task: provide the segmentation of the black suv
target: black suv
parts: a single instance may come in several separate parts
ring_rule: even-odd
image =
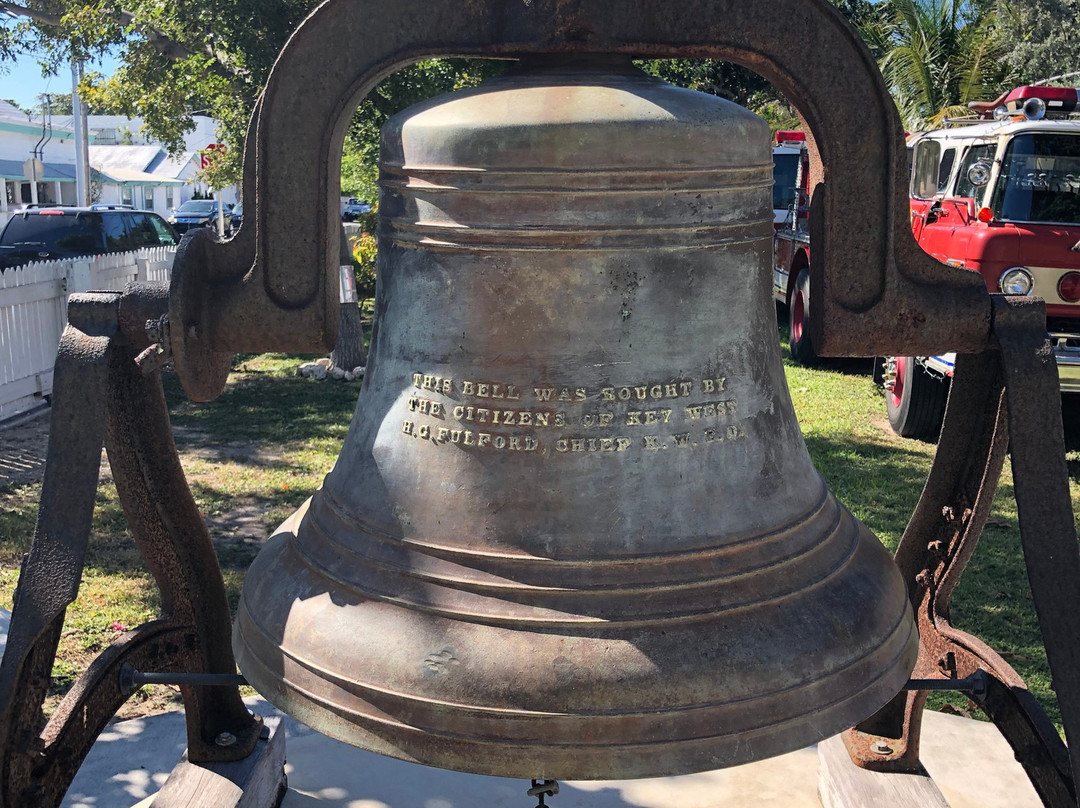
[[[108,206],[85,207],[36,207],[13,213],[0,235],[0,271],[32,262],[129,251],[144,247],[173,246],[179,242],[179,237],[163,218],[155,213]]]

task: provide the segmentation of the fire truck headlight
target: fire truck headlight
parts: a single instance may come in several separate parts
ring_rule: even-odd
[[[1009,269],[1000,277],[999,286],[1001,292],[1007,295],[1026,295],[1030,294],[1033,288],[1033,279],[1029,269],[1022,267],[1014,267]]]

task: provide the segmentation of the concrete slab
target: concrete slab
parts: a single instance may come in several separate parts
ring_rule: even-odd
[[[285,716],[287,771],[290,787],[282,808],[470,808],[479,804],[487,808],[531,808],[536,800],[526,797],[528,782],[434,769],[378,756],[330,739]],[[560,793],[547,801],[552,808],[713,808],[720,805],[752,806],[764,808],[821,808],[817,793],[818,761],[814,747],[736,768],[685,776],[624,781],[562,782]],[[66,808],[146,808],[184,752],[186,744],[183,713],[173,712],[115,723],[102,733],[77,775],[62,805]],[[1038,808],[1042,805],[1010,749],[992,724],[939,713],[926,713],[921,759],[952,808]],[[256,698],[247,700],[252,710],[266,716],[277,713],[266,701]],[[0,609],[0,655],[6,635],[9,616]]]
[[[536,803],[525,795],[528,782],[444,771],[382,757],[336,742],[286,717],[289,790],[282,808],[462,808],[469,806],[528,808]],[[737,768],[685,776],[637,780],[563,783],[560,793],[547,801],[554,808],[714,808],[718,805],[761,806],[765,808],[821,808],[817,792],[817,750],[810,748]],[[1042,805],[1005,742],[990,723],[929,712],[924,733],[924,764],[953,808],[1038,808]],[[77,776],[64,805],[73,808],[130,805],[156,792],[184,751],[184,728],[181,714],[173,713],[118,723],[105,732]],[[273,708],[258,698],[249,702],[254,711],[269,715]]]

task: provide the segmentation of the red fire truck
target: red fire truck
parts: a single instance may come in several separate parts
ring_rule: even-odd
[[[808,154],[805,133],[801,131],[780,130],[776,134],[776,144],[773,149],[774,177],[773,205],[774,209],[774,243],[773,294],[776,301],[787,306],[791,356],[797,362],[808,365],[816,364],[817,356],[811,343],[808,325],[809,271],[808,194]]]
[[[1057,362],[1062,393],[1080,393],[1080,116],[1077,88],[1022,86],[989,103],[971,105],[980,119],[916,135],[908,140],[912,149],[911,214],[913,234],[926,252],[945,263],[979,272],[991,293],[1040,296],[1046,301],[1049,337]],[[929,357],[886,357],[884,371],[886,406],[891,427],[901,436],[934,440],[940,430],[955,354]]]

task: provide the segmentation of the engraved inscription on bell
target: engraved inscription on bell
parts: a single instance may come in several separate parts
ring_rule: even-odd
[[[674,448],[691,449],[746,437],[741,424],[731,422],[739,410],[734,398],[714,398],[725,394],[726,376],[649,383],[589,387],[577,385],[561,386],[539,383],[523,385],[467,379],[460,382],[415,371],[412,375],[415,391],[407,398],[407,414],[402,420],[402,434],[440,446],[530,452],[539,457],[589,452],[620,453],[635,447],[652,451]]]

